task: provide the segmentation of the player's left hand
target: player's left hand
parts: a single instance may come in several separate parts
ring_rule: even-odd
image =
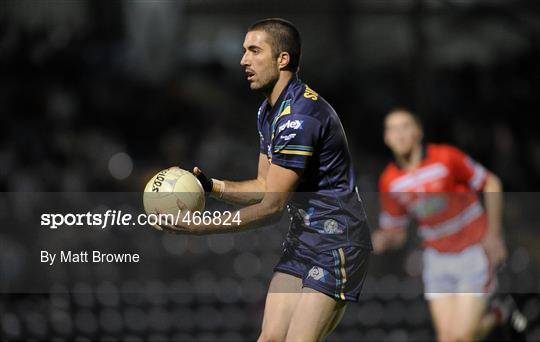
[[[506,260],[508,252],[506,246],[502,237],[500,234],[487,233],[481,243],[484,249],[486,254],[489,261],[490,267],[494,270],[498,266],[502,264]]]
[[[191,215],[191,214],[186,205],[179,199],[177,199],[177,205],[179,210],[177,214],[174,219],[169,215],[164,214],[156,209],[156,213],[157,213],[160,219],[159,226],[165,231],[170,233],[181,234],[194,234],[193,227],[186,222],[184,222],[183,218],[186,215]]]

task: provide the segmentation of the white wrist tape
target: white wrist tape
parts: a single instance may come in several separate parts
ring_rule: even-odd
[[[223,197],[223,193],[225,192],[225,182],[217,179],[212,179],[212,181],[213,185],[211,194],[212,196],[217,198],[220,199]]]

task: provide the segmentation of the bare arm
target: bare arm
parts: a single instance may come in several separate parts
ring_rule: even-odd
[[[497,176],[490,172],[489,171],[484,189],[484,196],[485,204],[488,220],[488,229],[485,237],[482,243],[492,267],[496,266],[505,260],[507,256],[507,251],[503,240],[502,227],[502,218],[503,202],[502,185],[500,180]]]
[[[205,191],[209,192],[212,197],[232,203],[244,205],[257,203],[261,201],[265,190],[265,185],[268,169],[270,164],[265,154],[259,154],[258,169],[258,173],[257,178],[243,181],[229,181],[210,178],[203,174],[203,171],[197,166],[193,168],[193,172],[201,182]]]
[[[502,210],[503,204],[502,185],[500,180],[497,176],[492,173],[488,173],[486,184],[484,188],[484,196],[486,209],[488,217],[488,234],[502,234]]]
[[[259,154],[258,170],[258,174],[256,179],[244,181],[224,181],[224,191],[222,197],[223,200],[239,204],[252,204],[260,202],[263,198],[266,190],[266,180],[270,164],[266,155],[262,154]]]
[[[239,225],[234,224],[229,226],[216,225],[212,223],[208,225],[201,224],[197,225],[192,223],[188,225],[181,223],[176,226],[171,224],[163,226],[166,230],[179,233],[184,233],[200,235],[209,234],[237,232],[243,231],[248,229],[261,227],[267,225],[278,218],[298,183],[301,175],[299,171],[288,169],[271,163],[268,168],[265,182],[266,190],[260,202],[243,208],[238,211],[241,222]]]

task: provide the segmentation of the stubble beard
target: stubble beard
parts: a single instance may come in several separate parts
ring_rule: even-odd
[[[261,85],[258,87],[251,87],[252,90],[260,92],[266,96],[269,97],[272,92],[279,78],[279,75],[278,77],[274,77],[270,79],[265,83]]]

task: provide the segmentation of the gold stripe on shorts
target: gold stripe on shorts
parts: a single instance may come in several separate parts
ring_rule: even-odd
[[[338,250],[340,258],[340,262],[341,266],[340,271],[342,279],[341,280],[341,287],[340,298],[345,301],[345,296],[344,292],[345,288],[345,284],[347,280],[347,278],[345,266],[345,256],[342,248],[339,248]]]

